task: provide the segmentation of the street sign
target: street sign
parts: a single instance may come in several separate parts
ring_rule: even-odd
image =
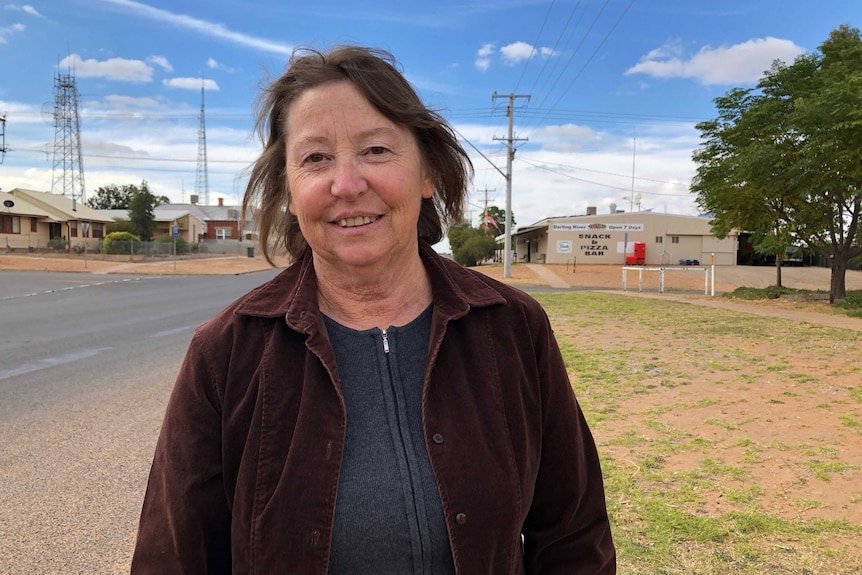
[[[86,237],[88,233],[89,229],[89,223],[87,222],[82,222],[82,227],[83,235]]]
[[[175,239],[177,239],[179,234],[178,233],[178,227],[179,226],[175,225],[173,226],[172,227],[172,237]]]

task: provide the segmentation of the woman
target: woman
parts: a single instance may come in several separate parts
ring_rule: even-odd
[[[168,406],[147,489],[131,573],[384,574],[606,574],[616,569],[596,447],[571,390],[561,356],[543,309],[527,295],[440,258],[429,246],[442,238],[444,225],[459,221],[472,166],[443,119],[425,107],[385,52],[343,46],[326,54],[310,51],[295,54],[286,73],[265,91],[258,124],[265,147],[252,172],[243,207],[257,206],[264,255],[271,261],[270,239],[296,262],[270,282],[250,292],[195,332]]]

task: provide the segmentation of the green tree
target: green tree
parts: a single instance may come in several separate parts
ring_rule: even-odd
[[[133,184],[126,184],[119,186],[115,184],[111,184],[98,188],[92,196],[87,199],[86,204],[93,209],[129,209],[134,195],[141,191],[150,192],[146,180],[142,180],[141,185],[137,186]],[[155,196],[156,206],[170,203],[170,199],[165,196]]]
[[[494,238],[483,231],[465,224],[451,228],[447,236],[456,262],[465,266],[476,266],[481,262],[494,256],[497,244]]]
[[[151,241],[156,227],[154,208],[156,207],[158,199],[145,188],[140,190],[132,196],[128,209],[129,215],[129,221],[131,222],[134,234],[144,241]]]
[[[119,232],[124,232],[133,233],[133,226],[131,222],[127,219],[123,218],[114,218],[114,223],[108,223],[106,227],[106,233]]]
[[[790,66],[776,61],[754,90],[735,89],[717,100],[718,118],[698,125],[704,143],[692,156],[699,168],[691,186],[700,207],[714,215],[713,232],[723,238],[734,228],[752,232],[756,250],[775,255],[778,266],[790,246],[803,245],[810,251],[821,255],[831,262],[830,301],[843,300],[846,294],[845,275],[849,260],[861,254],[859,221],[862,210],[862,40],[858,29],[842,25],[821,45],[818,52],[801,56]]]

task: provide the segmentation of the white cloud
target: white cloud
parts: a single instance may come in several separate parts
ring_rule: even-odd
[[[216,69],[220,66],[218,62],[214,59],[213,58],[209,58],[206,62],[207,66],[212,69]]]
[[[132,60],[120,58],[116,58],[100,61],[94,59],[82,60],[80,56],[75,53],[63,59],[59,64],[60,69],[72,68],[78,77],[92,77],[103,78],[111,80],[138,83],[151,82],[153,69],[146,63],[140,60]]]
[[[547,126],[531,134],[530,139],[540,142],[543,150],[558,151],[578,151],[607,141],[609,136],[588,126],[567,124]]]
[[[0,27],[0,44],[7,44],[8,42],[7,37],[14,33],[23,32],[26,28],[23,24],[15,23],[10,26],[6,27]]]
[[[147,58],[147,62],[157,65],[167,72],[173,72],[174,68],[168,61],[165,57],[161,56],[151,56]]]
[[[21,12],[37,17],[43,17],[33,6],[29,5],[22,5],[8,4],[4,6],[4,10],[8,10]]]
[[[113,108],[128,109],[138,108],[149,109],[155,109],[160,107],[161,103],[158,99],[149,97],[136,97],[121,95],[109,95],[104,98],[105,103]]]
[[[202,86],[206,91],[218,91],[219,87],[214,80],[189,77],[185,77],[183,78],[175,78],[163,80],[162,82],[166,87],[190,90],[200,90]]]
[[[203,20],[157,8],[132,0],[100,0],[103,2],[123,8],[136,15],[167,23],[182,28],[189,29],[204,35],[222,39],[237,45],[248,47],[267,52],[290,56],[293,50],[291,46],[266,39],[232,31],[224,25]]]
[[[504,46],[499,49],[499,53],[503,64],[507,66],[513,66],[537,56],[544,58],[548,58],[558,55],[552,48],[546,47],[537,47],[522,41],[518,41]],[[482,71],[485,71],[491,67],[493,56],[498,52],[494,43],[486,43],[478,50],[475,62],[476,68]]]
[[[693,78],[706,85],[726,85],[742,83],[756,83],[771,66],[774,60],[780,60],[790,64],[798,56],[804,53],[804,49],[791,41],[770,37],[751,40],[730,46],[724,46],[716,48],[705,46],[696,54],[687,59],[682,54],[678,43],[673,42],[653,50],[646,55],[634,66],[626,70],[626,74],[644,74],[657,78]]]
[[[492,43],[486,43],[478,50],[476,59],[474,63],[476,68],[482,72],[487,71],[491,63],[491,57],[494,52],[496,46]]]
[[[500,52],[502,56],[504,64],[511,66],[515,65],[522,61],[530,59],[535,53],[533,46],[524,42],[520,41],[501,47]]]

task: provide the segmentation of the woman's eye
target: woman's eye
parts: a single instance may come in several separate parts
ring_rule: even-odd
[[[323,154],[319,153],[314,153],[307,156],[306,161],[313,163],[317,163],[323,161],[324,157]]]
[[[387,149],[385,147],[381,146],[372,146],[369,150],[370,154],[374,155],[378,155],[386,153]]]

